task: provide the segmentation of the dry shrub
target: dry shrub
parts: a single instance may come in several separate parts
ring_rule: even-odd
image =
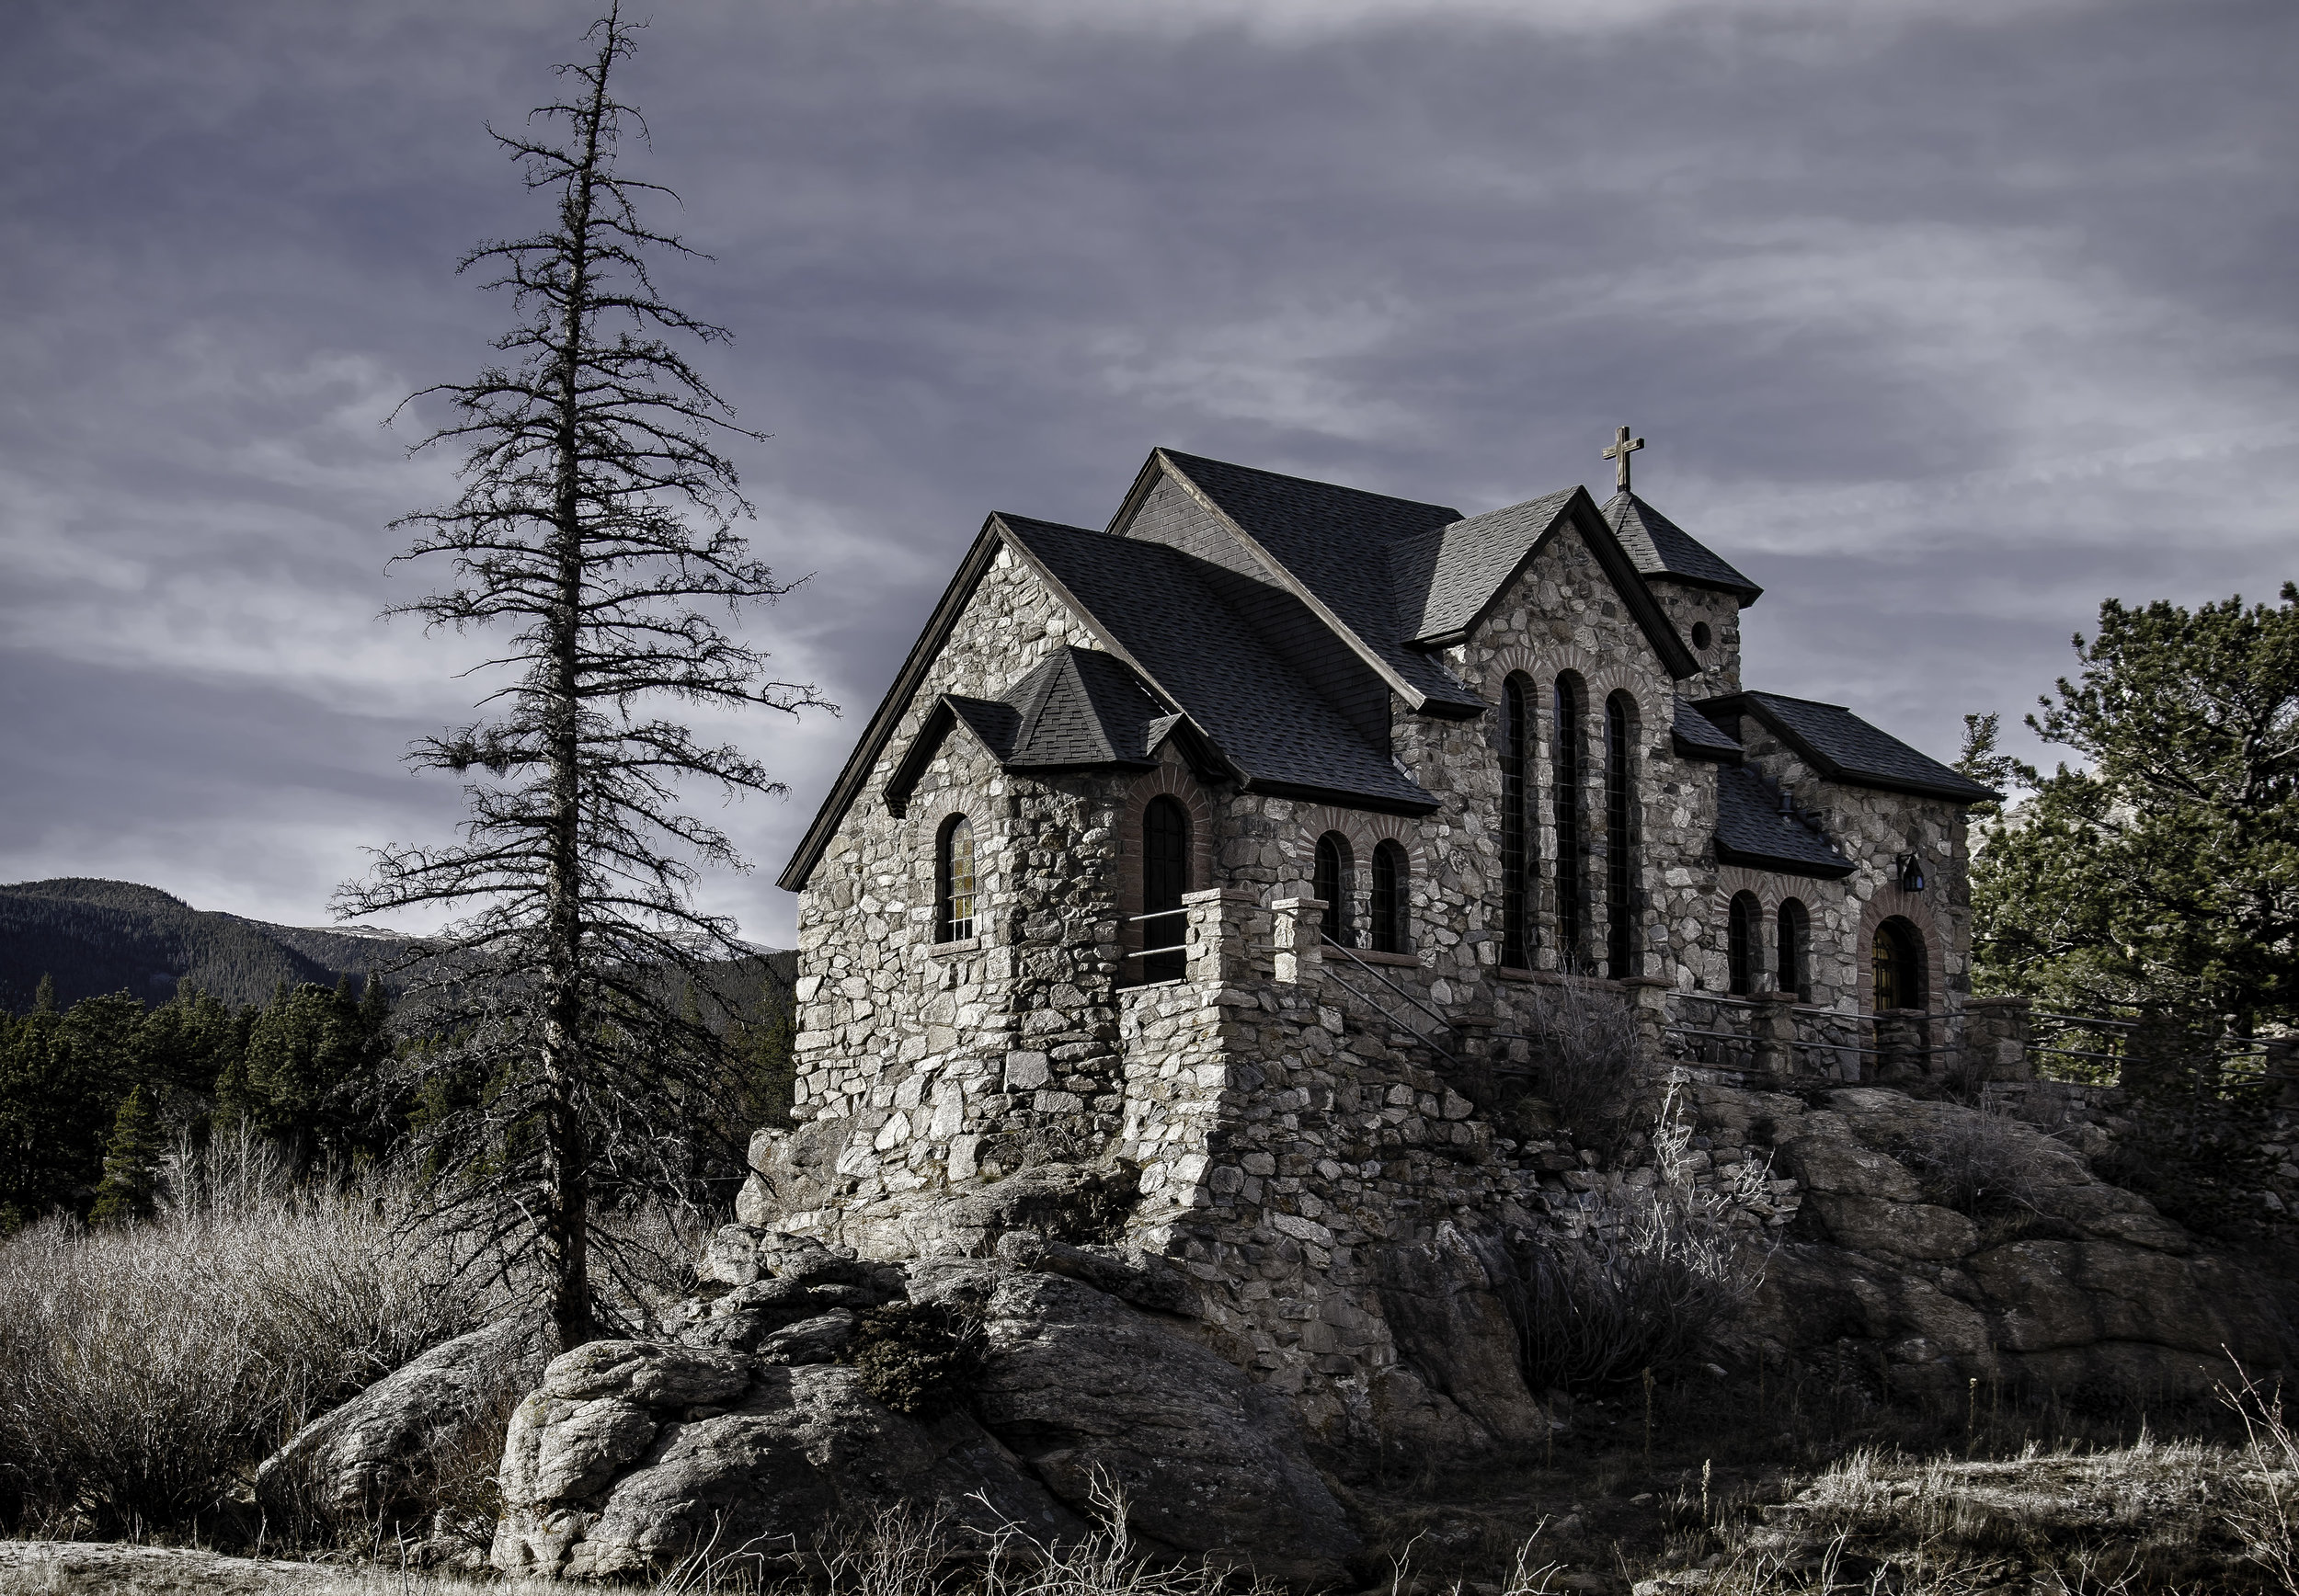
[[[1654,1179],[1650,1186],[1617,1185],[1594,1210],[1584,1210],[1578,1232],[1530,1237],[1496,1260],[1518,1329],[1523,1370],[1532,1389],[1589,1390],[1631,1379],[1649,1370],[1659,1375],[1687,1362],[1749,1299],[1762,1280],[1768,1242],[1760,1227],[1740,1222],[1745,1203],[1761,1194],[1767,1169],[1749,1163],[1734,1184],[1699,1187],[1688,1158],[1691,1128],[1679,1114],[1673,1087],[1664,1095],[1651,1137]]]
[[[1978,1220],[2035,1214],[2042,1189],[2050,1184],[2052,1155],[2042,1134],[2000,1112],[1989,1110],[1959,1115],[1939,1124],[1922,1143],[1904,1149],[1904,1159],[1914,1168],[1928,1200]]]
[[[1538,1088],[1579,1143],[1608,1157],[1619,1149],[1642,1082],[1642,1046],[1634,1009],[1626,999],[1580,981],[1566,980],[1532,986],[1526,1010]]]
[[[2248,1436],[2235,1500],[2225,1508],[2227,1522],[2240,1539],[2248,1557],[2269,1572],[2283,1590],[2299,1590],[2299,1439],[2283,1416],[2279,1383],[2262,1387],[2238,1362],[2234,1385],[2217,1387],[2222,1401],[2240,1418]]]
[[[864,1388],[890,1409],[911,1417],[931,1419],[964,1405],[971,1396],[987,1358],[987,1343],[979,1317],[947,1304],[897,1302],[865,1310],[859,1317],[854,1339],[839,1360],[854,1367]]]
[[[0,1246],[0,1489],[18,1527],[117,1534],[215,1522],[243,1475],[311,1418],[484,1317],[476,1280],[453,1237],[399,1221],[411,1206],[389,1181],[369,1179],[331,1190],[292,1189],[256,1145],[177,1163],[166,1210],[150,1224],[93,1229],[54,1219],[28,1228]]]

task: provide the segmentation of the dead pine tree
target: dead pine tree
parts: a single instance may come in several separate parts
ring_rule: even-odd
[[[487,665],[509,678],[479,702],[484,720],[414,747],[411,764],[464,777],[470,810],[460,842],[374,849],[370,875],[337,894],[339,915],[444,910],[454,923],[431,943],[406,1012],[420,1017],[420,1140],[443,1209],[463,1211],[500,1270],[539,1271],[563,1349],[594,1336],[594,1267],[615,1270],[612,1238],[591,1223],[600,1207],[692,1195],[697,1127],[723,1111],[726,1050],[711,983],[713,963],[744,954],[731,923],[693,907],[700,867],[746,867],[726,835],[682,809],[682,787],[781,792],[760,762],[732,746],[706,747],[672,713],[680,707],[824,708],[811,688],[770,679],[763,656],[712,618],[786,592],[733,528],[750,509],[718,444],[728,435],[753,439],[669,339],[706,344],[727,336],[661,299],[646,260],[692,251],[640,221],[638,201],[676,197],[617,170],[623,138],[646,130],[609,85],[634,40],[612,11],[585,35],[589,59],[557,69],[571,92],[532,112],[519,137],[488,131],[555,205],[555,223],[522,241],[483,244],[463,260],[513,297],[518,323],[495,344],[509,359],[467,382],[429,387],[409,401],[445,400],[452,418],[415,446],[463,448],[459,497],[396,522],[417,529],[406,559],[446,556],[452,585],[390,612],[420,615],[428,628],[507,632],[509,641]]]

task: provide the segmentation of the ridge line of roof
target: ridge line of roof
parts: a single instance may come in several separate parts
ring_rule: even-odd
[[[1184,489],[1238,539],[1249,553],[1314,614],[1324,625],[1416,712],[1423,711],[1432,697],[1409,682],[1327,605],[1312,588],[1241,526],[1179,463],[1180,457],[1161,448],[1153,452],[1153,458],[1165,460]],[[1229,462],[1207,461],[1212,464],[1228,466]]]

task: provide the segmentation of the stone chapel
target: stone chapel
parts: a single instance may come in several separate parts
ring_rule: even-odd
[[[1526,1056],[1528,1004],[1562,985],[1633,1003],[1655,1055],[1859,1082],[1935,1067],[1964,1034],[1969,947],[1964,812],[1996,795],[1838,705],[1743,683],[1741,620],[1761,587],[1630,489],[1628,428],[1611,450],[1619,490],[1602,505],[1578,485],[1479,515],[1158,449],[1103,530],[989,516],[780,880],[800,895],[796,1123],[764,1136],[743,1215],[893,1258],[966,1247],[964,1195],[1047,1164],[1108,1175],[1107,1234],[1195,1270],[1240,1362],[1340,1415],[1395,1362],[1362,1283],[1373,1247],[1428,1243],[1441,1222],[1503,1229],[1541,1211],[1540,1175],[1491,1099],[1492,1068]],[[1305,1329],[1301,1303],[1339,1304]]]

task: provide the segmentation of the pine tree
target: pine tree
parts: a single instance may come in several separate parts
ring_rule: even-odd
[[[1975,857],[1973,879],[1976,974],[1989,989],[2027,992],[2063,1007],[2126,1007],[2158,1011],[2202,1028],[2249,1036],[2259,1023],[2299,1016],[2299,587],[2285,585],[2278,606],[2244,606],[2239,597],[2188,610],[2161,600],[2135,610],[2108,600],[2095,639],[2076,638],[2080,672],[2060,682],[2028,724],[2086,761],[2030,781],[2035,792],[1995,826]]]
[[[137,1085],[120,1104],[104,1153],[103,1174],[90,1217],[97,1223],[120,1223],[150,1217],[158,1184],[161,1160],[166,1146],[158,1121],[142,1085]]]
[[[445,908],[463,915],[418,980],[429,1024],[455,1042],[423,1054],[424,1067],[491,1082],[480,1102],[430,1118],[452,1095],[426,1094],[426,1133],[437,1168],[475,1172],[447,1194],[488,1214],[485,1234],[541,1255],[562,1346],[592,1336],[590,1209],[596,1200],[691,1178],[683,1130],[704,1106],[721,1052],[707,1018],[681,1014],[677,993],[710,985],[705,955],[738,955],[731,923],[697,912],[690,896],[701,866],[741,863],[724,833],[680,809],[679,787],[692,780],[732,792],[782,791],[758,761],[733,747],[708,747],[650,703],[795,711],[817,701],[812,689],[767,680],[763,656],[705,614],[784,592],[731,527],[749,509],[717,440],[747,433],[669,338],[714,342],[726,335],[662,300],[648,273],[648,256],[690,252],[639,220],[638,202],[665,190],[621,173],[623,134],[645,125],[609,88],[633,39],[613,11],[590,30],[591,59],[559,69],[575,92],[530,118],[565,128],[564,140],[495,136],[555,204],[555,224],[520,241],[481,245],[463,263],[495,268],[523,317],[497,344],[518,362],[440,389],[455,416],[425,444],[465,447],[459,499],[417,516],[412,557],[447,557],[455,586],[405,608],[435,627],[511,629],[496,663],[516,678],[490,700],[494,717],[417,746],[415,764],[466,777],[471,815],[460,844],[381,849],[372,876],[338,897],[345,915]]]

